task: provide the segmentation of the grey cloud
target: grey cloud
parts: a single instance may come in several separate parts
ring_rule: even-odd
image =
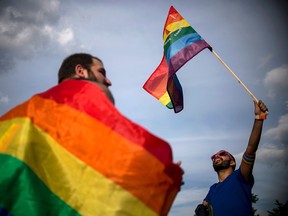
[[[58,13],[58,9],[59,1],[57,0],[48,1],[30,0],[21,1],[11,0],[0,1],[0,69],[1,67],[0,73],[13,68],[14,62],[19,59],[28,59],[35,55],[39,51],[43,49],[49,43],[50,37],[45,30],[47,26],[55,25],[58,21],[60,17]]]
[[[14,23],[21,24],[42,25],[48,23],[46,22],[52,23],[56,23],[59,18],[58,11],[59,1],[57,0],[43,1],[45,0],[27,0],[23,1],[11,0],[5,0],[0,2],[1,17],[11,22],[11,24],[16,24]]]
[[[269,129],[265,134],[266,135],[271,138],[272,138],[277,141],[284,145],[288,145],[288,135],[287,137],[288,131],[288,114],[281,116],[278,122],[278,125],[274,128]]]
[[[287,98],[288,87],[287,83],[288,77],[288,65],[283,65],[283,66],[276,68],[267,73],[267,74],[264,80],[264,84],[268,87],[269,95],[270,97],[281,96],[279,97],[283,96]]]
[[[3,94],[0,92],[0,104],[7,104],[9,101],[9,97],[8,96]]]

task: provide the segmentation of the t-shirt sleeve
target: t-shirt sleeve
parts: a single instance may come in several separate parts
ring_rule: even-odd
[[[211,202],[211,197],[212,191],[213,191],[216,184],[213,184],[210,188],[205,198],[203,199],[209,203]]]
[[[252,174],[248,182],[245,181],[241,173],[240,169],[239,169],[234,172],[236,172],[237,178],[239,178],[242,183],[243,181],[243,184],[247,184],[251,186],[251,189],[253,187],[254,183],[254,177]]]

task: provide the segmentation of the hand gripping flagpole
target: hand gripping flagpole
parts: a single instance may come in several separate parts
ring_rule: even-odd
[[[238,82],[248,93],[253,99],[257,104],[258,102],[258,100],[252,93],[244,84],[236,75],[226,64],[212,48],[211,51],[216,57],[226,68]]]

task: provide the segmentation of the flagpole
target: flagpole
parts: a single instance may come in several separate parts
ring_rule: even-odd
[[[244,84],[236,75],[228,66],[220,57],[212,48],[211,51],[216,57],[226,68],[238,82],[248,93],[253,99],[257,104],[258,102],[258,100],[252,93]]]

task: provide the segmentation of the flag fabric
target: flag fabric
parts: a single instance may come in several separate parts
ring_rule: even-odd
[[[164,105],[169,108],[174,108],[175,113],[180,112],[183,108],[183,94],[181,85],[175,73],[188,61],[204,49],[208,48],[212,50],[211,46],[201,37],[179,13],[173,6],[171,6],[165,23],[163,32],[164,52],[162,60],[159,65],[145,83],[143,87],[144,89],[158,100]]]
[[[93,83],[82,80],[74,80],[70,79],[42,93],[37,94],[0,117],[0,215],[83,215],[87,216],[94,215],[167,215],[174,200],[181,186],[183,171],[173,160],[172,150],[169,144],[122,115],[106,97],[99,87]]]

